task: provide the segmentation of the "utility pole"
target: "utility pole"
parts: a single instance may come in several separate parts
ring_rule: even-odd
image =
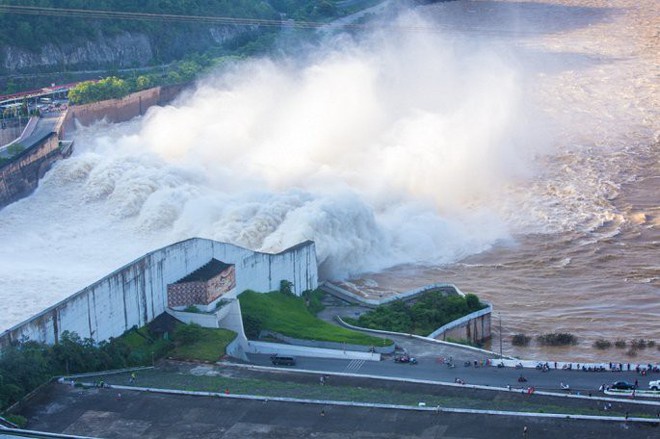
[[[500,359],[504,358],[503,357],[502,350],[502,335],[503,337],[502,330],[502,323],[501,312],[498,312],[499,320],[499,333],[500,351]]]

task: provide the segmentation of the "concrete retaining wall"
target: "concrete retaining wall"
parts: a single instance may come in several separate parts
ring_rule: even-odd
[[[463,296],[466,295],[454,285],[446,283],[440,283],[432,284],[380,299],[368,299],[338,286],[328,282],[324,282],[321,287],[324,291],[350,303],[358,304],[372,308],[399,300],[407,301],[414,300],[415,297],[428,291],[437,290],[443,290]]]
[[[36,188],[39,180],[46,172],[51,167],[54,162],[64,157],[59,146],[59,136],[55,133],[49,134],[37,144],[20,153],[14,160],[0,167],[0,208],[20,199],[32,193]]]
[[[89,125],[99,120],[104,119],[112,123],[124,122],[136,117],[144,114],[149,107],[157,105],[164,105],[170,102],[184,89],[185,85],[178,85],[174,86],[157,87],[137,92],[120,99],[114,99],[87,104],[69,106],[67,122],[64,128],[67,132],[75,127],[74,120],[85,126]]]
[[[75,129],[75,121],[87,125],[104,118],[111,122],[119,122],[126,121],[143,114],[150,106],[163,105],[173,100],[176,96],[187,85],[158,87],[131,94],[122,99],[116,99],[83,105],[69,107],[54,132],[44,137],[17,156],[12,161],[0,167],[0,208],[31,194],[36,188],[39,180],[51,166],[54,162],[67,156],[71,151],[61,151],[59,141],[64,139],[67,133]]]
[[[262,331],[262,335],[269,335],[287,344],[319,348],[341,350],[345,350],[365,352],[372,352],[390,354],[394,352],[396,347],[394,343],[388,346],[377,346],[357,345],[333,342],[298,339],[270,331]]]
[[[194,323],[203,327],[214,328],[218,328],[218,319],[215,314],[201,313],[194,313],[181,311],[177,311],[170,308],[166,308],[166,312],[174,317],[179,320],[187,324]]]
[[[465,340],[474,343],[478,343],[491,338],[491,321],[492,305],[488,304],[487,308],[475,312],[447,324],[438,329],[427,337],[444,341],[450,338],[456,340]],[[390,303],[396,300],[402,300],[406,301],[413,300],[417,296],[431,290],[442,290],[457,294],[464,297],[464,293],[453,284],[441,283],[432,284],[398,294],[379,300],[367,299],[331,283],[326,282],[320,287],[326,292],[349,302],[370,307],[374,307]]]
[[[478,343],[491,338],[491,323],[492,305],[488,305],[487,308],[477,311],[447,324],[439,328],[428,336],[430,338],[445,340],[449,339],[458,340],[466,340],[473,343]]]
[[[318,278],[314,243],[310,241],[298,245],[277,254],[260,253],[229,244],[198,238],[193,238],[154,251],[121,268],[68,298],[4,332],[0,336],[0,348],[23,337],[40,342],[56,343],[64,330],[75,331],[83,338],[90,337],[97,341],[119,336],[133,326],[143,326],[165,311],[167,304],[166,287],[207,263],[212,257],[236,266],[236,287],[234,291],[240,292],[249,289],[260,292],[266,292],[279,289],[281,279],[293,282],[293,292],[298,295],[317,287]]]
[[[329,358],[350,359],[370,361],[380,361],[381,358],[379,353],[360,352],[348,350],[327,349],[292,345],[257,341],[249,341],[245,347],[246,351],[250,353],[271,354],[312,357],[321,358]]]

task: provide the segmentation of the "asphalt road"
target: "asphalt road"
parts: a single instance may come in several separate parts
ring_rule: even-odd
[[[540,391],[567,393],[561,388],[560,383],[568,384],[572,393],[597,395],[601,385],[621,380],[633,383],[637,380],[641,389],[648,389],[648,381],[660,378],[659,374],[652,374],[644,377],[634,372],[591,372],[556,370],[552,369],[546,372],[534,369],[497,368],[492,366],[475,368],[473,364],[467,368],[461,363],[452,368],[438,362],[436,357],[417,357],[418,363],[414,365],[397,363],[390,357],[379,362],[359,360],[329,359],[306,357],[296,357],[296,366],[276,366],[282,368],[314,371],[324,373],[346,373],[407,379],[414,379],[453,383],[458,378],[468,384],[502,387],[523,388],[531,386]],[[256,365],[273,367],[269,355],[251,354],[248,359]],[[521,383],[517,381],[522,374],[528,381]]]

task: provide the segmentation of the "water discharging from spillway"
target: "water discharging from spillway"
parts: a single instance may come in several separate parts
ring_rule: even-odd
[[[446,280],[493,302],[503,325],[505,353],[579,360],[624,356],[623,352],[598,353],[590,347],[594,339],[660,339],[659,238],[658,99],[654,57],[658,43],[648,22],[658,11],[657,2],[594,1],[583,7],[580,3],[448,2],[401,14],[394,26],[360,36],[337,35],[300,59],[248,61],[205,79],[171,106],[150,109],[144,117],[120,125],[98,124],[77,130],[75,155],[58,163],[48,174],[35,194],[0,211],[0,297],[4,303],[0,327],[8,328],[152,249],[194,236],[230,242],[256,250],[278,251],[308,238],[316,241],[321,274],[325,279],[348,280],[365,288],[406,289]],[[582,341],[577,347],[550,351],[534,346],[520,351],[510,345],[510,335],[521,331],[531,335],[558,331],[575,333]],[[658,358],[658,350],[640,350],[634,360]]]

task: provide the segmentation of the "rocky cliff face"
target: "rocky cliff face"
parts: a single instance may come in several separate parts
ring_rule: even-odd
[[[102,35],[93,40],[83,40],[78,43],[58,44],[47,43],[37,51],[31,51],[14,46],[0,46],[0,59],[3,70],[8,73],[27,72],[38,70],[53,70],[64,66],[68,70],[82,70],[90,68],[121,68],[146,66],[158,62],[166,62],[183,56],[192,51],[202,51],[214,45],[221,45],[247,32],[253,32],[254,28],[218,26],[198,29],[180,34],[172,33],[165,38],[160,35],[149,35],[141,33],[123,33],[109,37]]]
[[[146,35],[125,33],[109,38],[100,38],[95,41],[82,41],[78,44],[66,44],[60,45],[48,44],[44,46],[37,52],[33,52],[10,46],[4,46],[1,50],[4,70],[11,72],[24,71],[31,69],[58,66],[97,66],[114,65],[118,67],[141,66],[148,64],[153,58],[153,52],[151,44]]]

